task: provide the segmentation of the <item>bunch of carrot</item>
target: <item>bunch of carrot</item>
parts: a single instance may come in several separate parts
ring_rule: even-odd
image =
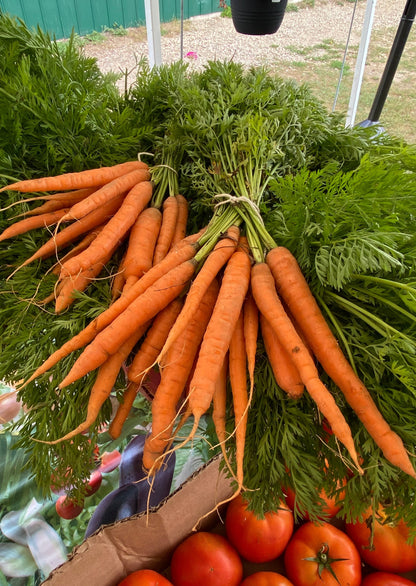
[[[128,238],[113,303],[47,359],[23,385],[30,383],[74,351],[83,349],[59,387],[64,388],[97,369],[97,375],[91,391],[85,420],[73,431],[57,439],[36,439],[52,444],[67,440],[89,429],[109,395],[122,366],[127,364],[128,385],[109,428],[112,438],[118,437],[143,382],[152,368],[159,367],[160,381],[152,402],[152,429],[146,440],[143,459],[144,465],[151,475],[160,467],[174,440],[187,419],[193,417],[193,429],[180,445],[193,440],[201,417],[211,409],[217,435],[227,463],[226,442],[230,435],[226,426],[229,385],[234,419],[235,453],[235,470],[230,470],[237,482],[237,492],[242,489],[247,418],[255,385],[255,365],[258,339],[261,334],[278,385],[295,401],[308,392],[340,443],[344,445],[357,471],[363,472],[349,425],[331,393],[319,377],[318,364],[341,390],[347,401],[388,460],[414,478],[416,474],[402,441],[383,418],[369,392],[348,362],[324,318],[295,259],[288,249],[277,245],[266,231],[257,210],[245,197],[227,197],[216,208],[209,223],[197,233],[186,236],[188,209],[186,199],[176,194],[165,197],[162,210],[150,205],[152,190],[148,168],[138,162],[125,164],[134,167],[110,182],[105,180],[110,170],[61,176],[59,182],[36,180],[39,190],[55,190],[66,181],[64,189],[90,190],[84,198],[61,213],[58,222],[74,221],[71,225],[56,234],[55,239],[71,227],[88,224],[87,218],[95,217],[88,230],[97,232],[87,247],[67,256],[60,265],[60,280],[74,279],[105,259],[123,240]],[[35,190],[33,182],[22,182],[3,189]],[[115,182],[123,183],[123,189],[113,192]],[[123,166],[114,166],[111,173],[122,171]]]

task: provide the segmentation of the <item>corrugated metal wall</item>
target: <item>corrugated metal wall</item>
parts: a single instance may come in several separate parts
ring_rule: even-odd
[[[125,28],[145,24],[145,9],[143,0],[0,0],[0,11],[21,18],[29,28],[38,26],[52,35],[59,39],[69,37],[73,29],[78,35],[85,35],[95,31],[100,32],[106,27],[111,28],[117,25]],[[219,0],[184,0],[184,18],[212,13],[219,11]],[[181,18],[181,0],[159,0],[159,6],[161,21],[166,22]]]

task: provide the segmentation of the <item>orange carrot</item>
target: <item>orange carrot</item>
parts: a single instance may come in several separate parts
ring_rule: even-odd
[[[114,252],[114,248],[108,251],[107,255],[86,269],[75,275],[70,275],[62,279],[62,286],[56,299],[55,306],[55,313],[60,313],[75,301],[74,293],[84,291],[90,284],[102,271],[104,267],[110,260]]]
[[[157,264],[167,253],[172,243],[178,216],[178,201],[175,196],[169,196],[163,201],[162,222],[154,253],[153,264]]]
[[[118,209],[97,237],[86,250],[65,262],[62,267],[62,275],[73,275],[100,261],[103,257],[107,255],[108,250],[115,248],[117,244],[123,239],[133,224],[140,213],[146,206],[151,199],[153,187],[151,181],[142,181],[131,188]]]
[[[263,315],[260,315],[261,332],[266,352],[276,381],[279,387],[287,393],[290,398],[297,399],[302,396],[304,389],[304,385],[297,369],[288,351],[282,344],[267,320]]]
[[[75,203],[85,198],[93,193],[98,188],[94,187],[67,192],[64,192],[30,198],[14,202],[8,208],[19,203],[24,203],[34,201],[44,200],[46,203],[25,212],[14,217],[25,216],[31,216],[49,212],[68,207],[69,208]]]
[[[254,388],[254,376],[257,348],[257,341],[259,325],[259,314],[257,306],[252,295],[251,289],[249,289],[248,293],[243,306],[244,337],[246,346],[248,370],[250,382],[250,402],[251,400]]]
[[[333,432],[340,442],[344,444],[358,470],[362,472],[358,459],[351,431],[345,419],[334,398],[319,378],[317,369],[309,353],[284,309],[276,291],[275,282],[269,267],[266,263],[257,263],[252,267],[251,283],[253,295],[260,312],[265,316],[280,341],[290,354],[297,369],[304,385],[324,417],[326,417]]]
[[[97,334],[93,341],[87,346],[77,360],[68,374],[58,387],[63,388],[103,364],[108,356],[116,352],[118,347],[128,338],[131,332],[156,315],[182,292],[195,270],[195,262],[191,260],[185,262],[166,273],[137,298],[101,332]]]
[[[114,179],[131,171],[137,169],[148,169],[148,165],[140,161],[130,161],[113,166],[97,168],[78,172],[62,174],[57,176],[45,177],[20,181],[3,187],[0,191],[10,190],[24,192],[57,191],[72,190],[103,185]]]
[[[174,323],[183,305],[183,301],[177,298],[172,301],[155,317],[151,326],[147,333],[146,337],[132,361],[128,370],[128,379],[141,385],[147,373],[148,369],[152,366],[164,343],[172,326]]]
[[[121,194],[125,194],[139,182],[150,180],[150,173],[148,169],[139,168],[120,176],[105,184],[100,188],[93,192],[91,195],[72,206],[63,220],[79,220],[98,207],[103,205],[107,202]]]
[[[129,288],[151,268],[153,258],[154,250],[160,229],[162,218],[160,210],[154,207],[148,207],[139,215],[131,230],[127,249],[124,274],[125,278],[125,285],[123,293],[125,294]]]
[[[126,256],[126,252],[125,251],[119,263],[118,267],[116,271],[112,276],[111,287],[111,301],[112,303],[120,296],[124,286],[125,286],[125,275],[124,273],[125,269],[124,265]]]
[[[55,224],[64,217],[68,210],[66,209],[60,209],[55,211],[24,219],[14,223],[3,231],[0,235],[0,241],[1,241],[21,235],[35,229],[50,226]]]
[[[244,328],[243,311],[241,311],[238,319],[230,342],[229,351],[229,371],[230,383],[233,401],[233,406],[235,422],[235,437],[236,451],[235,455],[236,465],[236,478],[238,486],[236,491],[240,491],[243,487],[244,470],[243,470],[245,446],[249,401],[247,390],[246,349],[244,334]]]
[[[231,226],[224,235],[217,243],[204,262],[200,270],[194,279],[187,294],[184,306],[170,333],[158,358],[161,359],[175,339],[183,331],[199,304],[208,287],[218,274],[221,269],[227,262],[235,251],[238,242],[239,234],[239,228],[236,226]]]
[[[50,441],[42,441],[42,443],[55,444],[68,440],[88,430],[94,423],[99,414],[100,410],[110,395],[123,363],[126,359],[135,345],[144,333],[145,328],[143,327],[135,331],[123,344],[116,353],[109,357],[101,366],[98,371],[96,379],[90,393],[85,420],[76,428],[62,437],[58,439]]]
[[[294,256],[285,247],[277,247],[269,252],[266,258],[274,277],[277,289],[292,313],[303,333],[313,352],[325,371],[340,389],[348,402],[383,453],[387,460],[411,476],[416,477],[414,469],[401,439],[390,427],[378,409],[368,390],[356,374],[345,356],[321,312],[319,307]]]
[[[173,429],[177,413],[177,405],[182,395],[196,355],[214,307],[218,294],[218,284],[215,279],[207,290],[191,321],[181,335],[171,347],[162,365],[161,374],[161,380],[152,402],[152,430],[150,435],[146,438],[143,456],[143,466],[152,472],[160,467],[163,460],[162,455],[172,441]]]
[[[54,266],[51,272],[59,275],[61,268],[61,264],[66,260],[86,249],[89,245],[96,237],[100,231],[101,231],[105,224],[101,224],[87,233],[86,235],[63,256],[62,256]]]
[[[177,201],[178,205],[178,212],[176,224],[174,233],[172,238],[171,247],[184,238],[185,238],[189,211],[188,206],[188,201],[184,196],[180,194],[176,194],[175,197]]]
[[[33,255],[22,263],[12,274],[23,267],[38,259],[44,259],[55,254],[57,250],[69,244],[86,232],[103,223],[103,221],[111,217],[118,208],[124,196],[120,195],[89,214],[80,220],[71,224],[56,234],[36,251]]]
[[[190,259],[195,255],[199,247],[198,240],[202,234],[202,230],[199,234],[194,234],[182,241],[167,255],[163,261],[148,271],[126,294],[118,299],[81,331],[55,351],[42,365],[38,367],[28,380],[18,388],[22,388],[46,372],[61,360],[73,352],[85,346],[94,339],[96,335],[109,325],[119,315],[140,295],[145,292],[147,288],[154,284],[158,279],[173,268]]]
[[[212,418],[216,433],[223,457],[225,463],[232,476],[235,478],[235,474],[229,461],[225,445],[226,440],[227,442],[226,423],[226,418],[227,412],[226,408],[227,404],[227,386],[228,364],[228,353],[225,358],[221,369],[219,378],[216,382],[213,398]]]
[[[192,438],[198,426],[200,418],[209,408],[215,391],[215,386],[218,379],[225,356],[229,349],[230,342],[249,286],[251,261],[248,255],[242,250],[237,249],[229,260],[225,269],[217,301],[214,310],[203,339],[193,378],[190,385],[188,408],[194,418],[194,425],[188,439]]]

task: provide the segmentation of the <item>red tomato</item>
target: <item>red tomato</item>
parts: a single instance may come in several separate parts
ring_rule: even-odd
[[[111,452],[105,452],[100,456],[101,463],[98,469],[99,469],[101,473],[108,473],[112,471],[118,467],[121,461],[121,454],[118,450],[114,450]]]
[[[132,573],[125,577],[117,586],[173,586],[172,583],[156,571],[148,569],[143,569]]]
[[[262,572],[257,572],[249,576],[242,582],[240,586],[295,586],[289,580],[280,574],[274,572],[268,571],[260,571]]]
[[[325,503],[322,510],[323,512],[322,518],[332,519],[338,512],[341,508],[341,504],[337,504],[343,499],[344,495],[344,490],[335,496],[331,497],[328,497],[325,491],[321,490],[319,496]],[[294,490],[290,488],[285,488],[284,492],[286,495],[286,502],[289,508],[293,511],[295,506],[296,494]],[[302,515],[303,519],[310,520],[308,513],[305,511]],[[341,486],[346,484],[346,480],[345,478]]]
[[[99,469],[93,471],[87,484],[86,489],[85,496],[87,497],[91,496],[96,492],[97,492],[101,485],[102,481],[102,475]]]
[[[281,555],[293,533],[294,525],[293,513],[283,504],[281,509],[275,512],[266,513],[264,518],[260,519],[251,511],[247,509],[247,504],[240,494],[228,505],[225,522],[226,535],[228,539],[242,557],[249,561],[256,563],[261,563],[273,560]]]
[[[376,569],[388,572],[401,573],[411,571],[416,569],[416,544],[411,545],[407,543],[409,534],[409,530],[405,522],[401,521],[395,525],[387,524],[383,524],[383,511],[381,507],[379,513],[375,518],[374,529],[373,546],[370,550],[370,545],[371,531],[366,522],[371,516],[371,510],[367,511],[362,522],[346,523],[346,531],[357,547],[364,562]]]
[[[175,549],[171,561],[171,579],[175,586],[238,586],[242,580],[243,570],[241,559],[232,545],[223,536],[207,532],[199,532],[191,535],[187,538]]]
[[[408,579],[393,573],[383,572],[374,572],[368,575],[364,578],[362,582],[362,586],[415,586],[416,583]]]
[[[342,531],[330,524],[323,522],[317,526],[311,522],[305,522],[294,534],[285,551],[284,561],[288,578],[297,586],[347,586],[361,586],[361,560],[357,549],[349,537]]]
[[[76,503],[69,498],[65,495],[61,495],[57,500],[55,506],[57,512],[60,517],[68,520],[76,518],[83,510],[83,504]]]

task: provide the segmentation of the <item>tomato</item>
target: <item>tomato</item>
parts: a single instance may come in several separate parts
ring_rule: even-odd
[[[82,503],[76,503],[69,498],[65,495],[61,495],[57,500],[55,504],[56,511],[61,518],[68,520],[76,518],[82,511],[84,507]]]
[[[119,465],[121,461],[121,454],[118,450],[114,450],[111,452],[105,452],[100,456],[101,463],[98,469],[99,469],[101,473],[108,473],[116,469]]]
[[[411,571],[416,569],[416,544],[410,545],[407,541],[409,534],[409,529],[404,521],[400,521],[395,525],[388,524],[384,522],[385,516],[381,506],[378,515],[375,516],[374,528],[373,547],[370,548],[371,531],[369,526],[372,515],[370,508],[366,513],[362,522],[346,523],[346,531],[357,547],[364,562],[376,569],[388,572],[401,573]]]
[[[175,549],[171,561],[171,579],[175,586],[238,586],[242,580],[243,572],[242,562],[236,550],[223,536],[207,532],[197,532],[188,537]]]
[[[261,563],[273,560],[281,555],[293,533],[294,525],[294,518],[292,512],[283,504],[281,509],[275,512],[266,513],[264,518],[260,519],[251,511],[247,509],[247,505],[242,496],[239,495],[228,504],[225,521],[226,534],[228,539],[242,557],[249,561],[256,563]]]
[[[143,569],[132,573],[125,577],[117,586],[173,586],[172,583],[156,571],[148,569]]]
[[[415,586],[416,583],[408,579],[393,573],[383,572],[374,572],[368,575],[364,578],[362,582],[362,586]]]
[[[325,522],[316,525],[311,522],[306,522],[296,530],[285,551],[284,560],[287,576],[296,586],[351,586],[361,586],[361,560],[357,549],[351,539],[344,532],[330,524]]]
[[[96,492],[97,492],[101,485],[102,481],[102,475],[99,469],[93,471],[91,475],[87,484],[86,489],[85,496],[87,497],[91,496]]]
[[[295,586],[289,580],[280,574],[270,571],[261,571],[253,574],[244,579],[240,586]]]
[[[323,514],[322,518],[330,519],[336,516],[341,507],[340,501],[342,501],[344,494],[344,490],[335,496],[330,497],[326,494],[325,490],[322,489],[319,494],[319,497],[323,500],[325,504],[322,509]],[[286,496],[286,502],[289,508],[294,511],[295,504],[296,498],[296,494],[294,490],[290,488],[285,487],[284,492]],[[310,520],[308,513],[302,511],[302,518],[305,520]],[[341,484],[340,482],[340,487],[346,485],[346,480],[345,478]]]

